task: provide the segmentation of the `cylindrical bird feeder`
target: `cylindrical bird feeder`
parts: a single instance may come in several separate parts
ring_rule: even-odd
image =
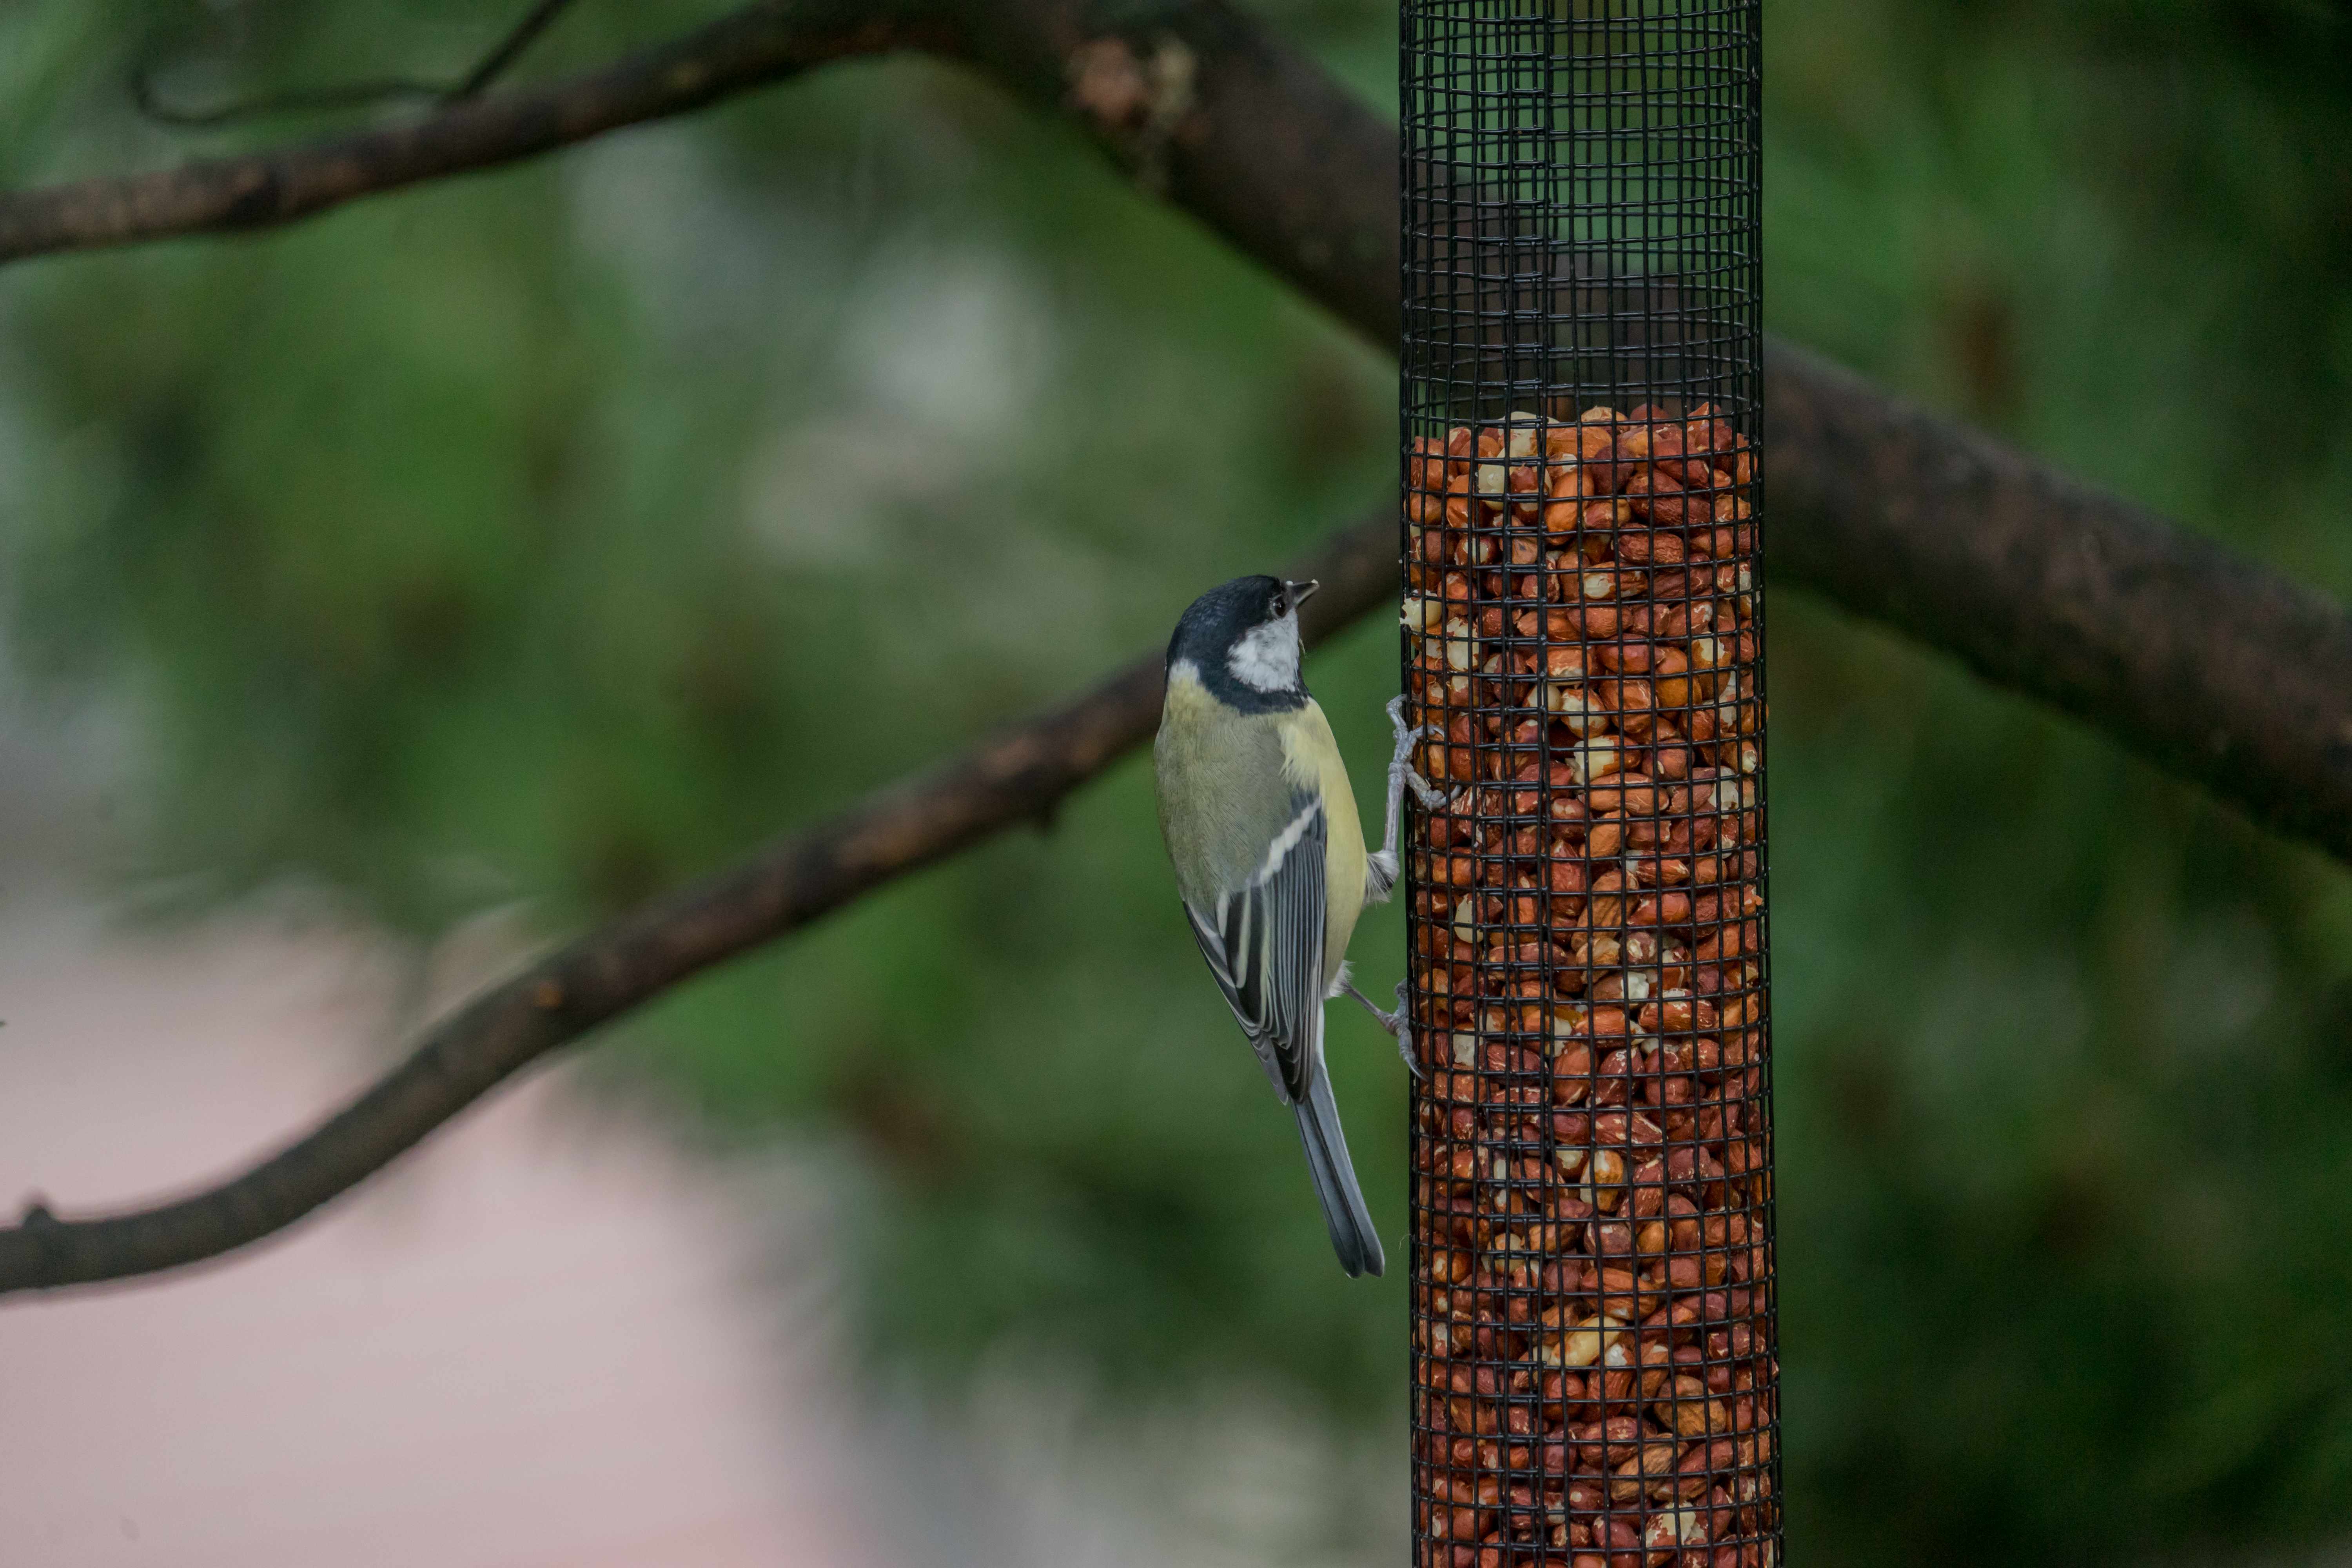
[[[1757,0],[1405,0],[1402,7],[1404,677],[1415,722],[1431,727],[1417,763],[1447,800],[1413,815],[1408,872],[1412,1020],[1424,1075],[1413,1096],[1412,1282],[1415,1563],[1433,1568],[1555,1563],[1580,1568],[1769,1568],[1780,1553],[1760,605],[1759,27]]]

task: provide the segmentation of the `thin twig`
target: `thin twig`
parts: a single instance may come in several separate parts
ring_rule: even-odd
[[[142,65],[133,71],[129,86],[134,105],[145,119],[178,127],[209,128],[275,115],[370,108],[402,100],[429,100],[446,105],[475,98],[503,76],[527,48],[569,5],[572,0],[537,0],[530,10],[454,84],[397,78],[292,89],[235,101],[208,110],[188,110],[168,105],[156,93],[153,65]]]
[[[443,95],[446,102],[457,102],[475,98],[495,83],[571,4],[571,0],[537,0],[536,4],[469,73]]]
[[[405,100],[438,100],[446,91],[443,85],[409,79],[387,79],[343,83],[320,88],[297,89],[240,100],[207,109],[183,108],[165,101],[157,91],[154,67],[142,65],[133,72],[128,84],[132,104],[142,118],[159,124],[185,129],[209,129],[272,116],[357,110]]]

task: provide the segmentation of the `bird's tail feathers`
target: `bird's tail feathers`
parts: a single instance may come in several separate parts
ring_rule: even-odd
[[[1366,1273],[1378,1277],[1384,1272],[1384,1255],[1352,1167],[1327,1070],[1319,1060],[1315,1062],[1307,1095],[1293,1106],[1306,1158],[1326,1218],[1330,1238],[1344,1271],[1352,1279]]]

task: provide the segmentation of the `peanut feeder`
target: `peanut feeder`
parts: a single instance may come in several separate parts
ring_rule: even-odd
[[[1433,1568],[1556,1563],[1581,1568],[1767,1568],[1780,1553],[1766,908],[1756,195],[1757,7],[1732,0],[1629,0],[1545,11],[1491,0],[1409,0],[1404,8],[1403,679],[1414,721],[1430,727],[1415,764],[1447,797],[1412,818],[1407,872],[1412,1014],[1424,1072],[1412,1110],[1414,1561]]]

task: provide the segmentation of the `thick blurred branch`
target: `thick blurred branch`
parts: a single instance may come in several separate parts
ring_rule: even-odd
[[[1775,584],[1801,584],[1964,663],[1993,682],[2040,699],[2268,826],[2352,862],[2352,618],[2340,605],[1984,435],[1897,399],[1800,348],[1769,338],[1766,350],[1766,563]],[[1183,50],[1191,92],[1189,110],[1155,145],[1138,146],[1138,120],[1080,112],[1098,139],[1224,236],[1387,349],[1400,341],[1398,134],[1302,57],[1209,0],[1167,5],[1129,47],[1139,62]],[[1034,102],[1053,103],[1073,59],[1102,57],[1084,0],[1001,0],[988,8],[1008,24],[972,35],[975,53]]]
[[[1767,348],[1771,571],[1958,658],[1993,680],[2042,699],[2268,824],[2352,860],[2352,621],[2339,606],[1985,437],[1906,405],[1784,343]],[[288,221],[362,195],[512,161],[635,121],[683,111],[832,59],[912,47],[973,59],[1035,106],[1066,110],[1133,174],[1385,347],[1398,329],[1397,135],[1308,61],[1213,0],[1168,0],[1144,15],[1109,0],[827,0],[757,5],[606,71],[453,107],[409,126],[149,174],[0,196],[0,258]],[[38,1208],[0,1237],[0,1292],[122,1278],[209,1258],[282,1228],[383,1166],[516,1069],[682,980],[1015,822],[1037,817],[1149,733],[1158,700],[1157,658],[936,770],[897,785],[714,880],[654,904],[495,988],[434,1029],[408,1060],[328,1122],[247,1173],[192,1197],[114,1217],[68,1222]],[[1304,568],[1331,586],[1310,604],[1319,635],[1383,602],[1395,584],[1393,519],[1353,529]]]
[[[1852,374],[1785,342],[1767,342],[1768,572],[1773,581],[1802,583],[1844,608],[1954,656],[1992,683],[2041,699],[2179,777],[2197,783],[2256,821],[2352,862],[2352,619],[2340,604],[1973,430],[1889,396]]]

